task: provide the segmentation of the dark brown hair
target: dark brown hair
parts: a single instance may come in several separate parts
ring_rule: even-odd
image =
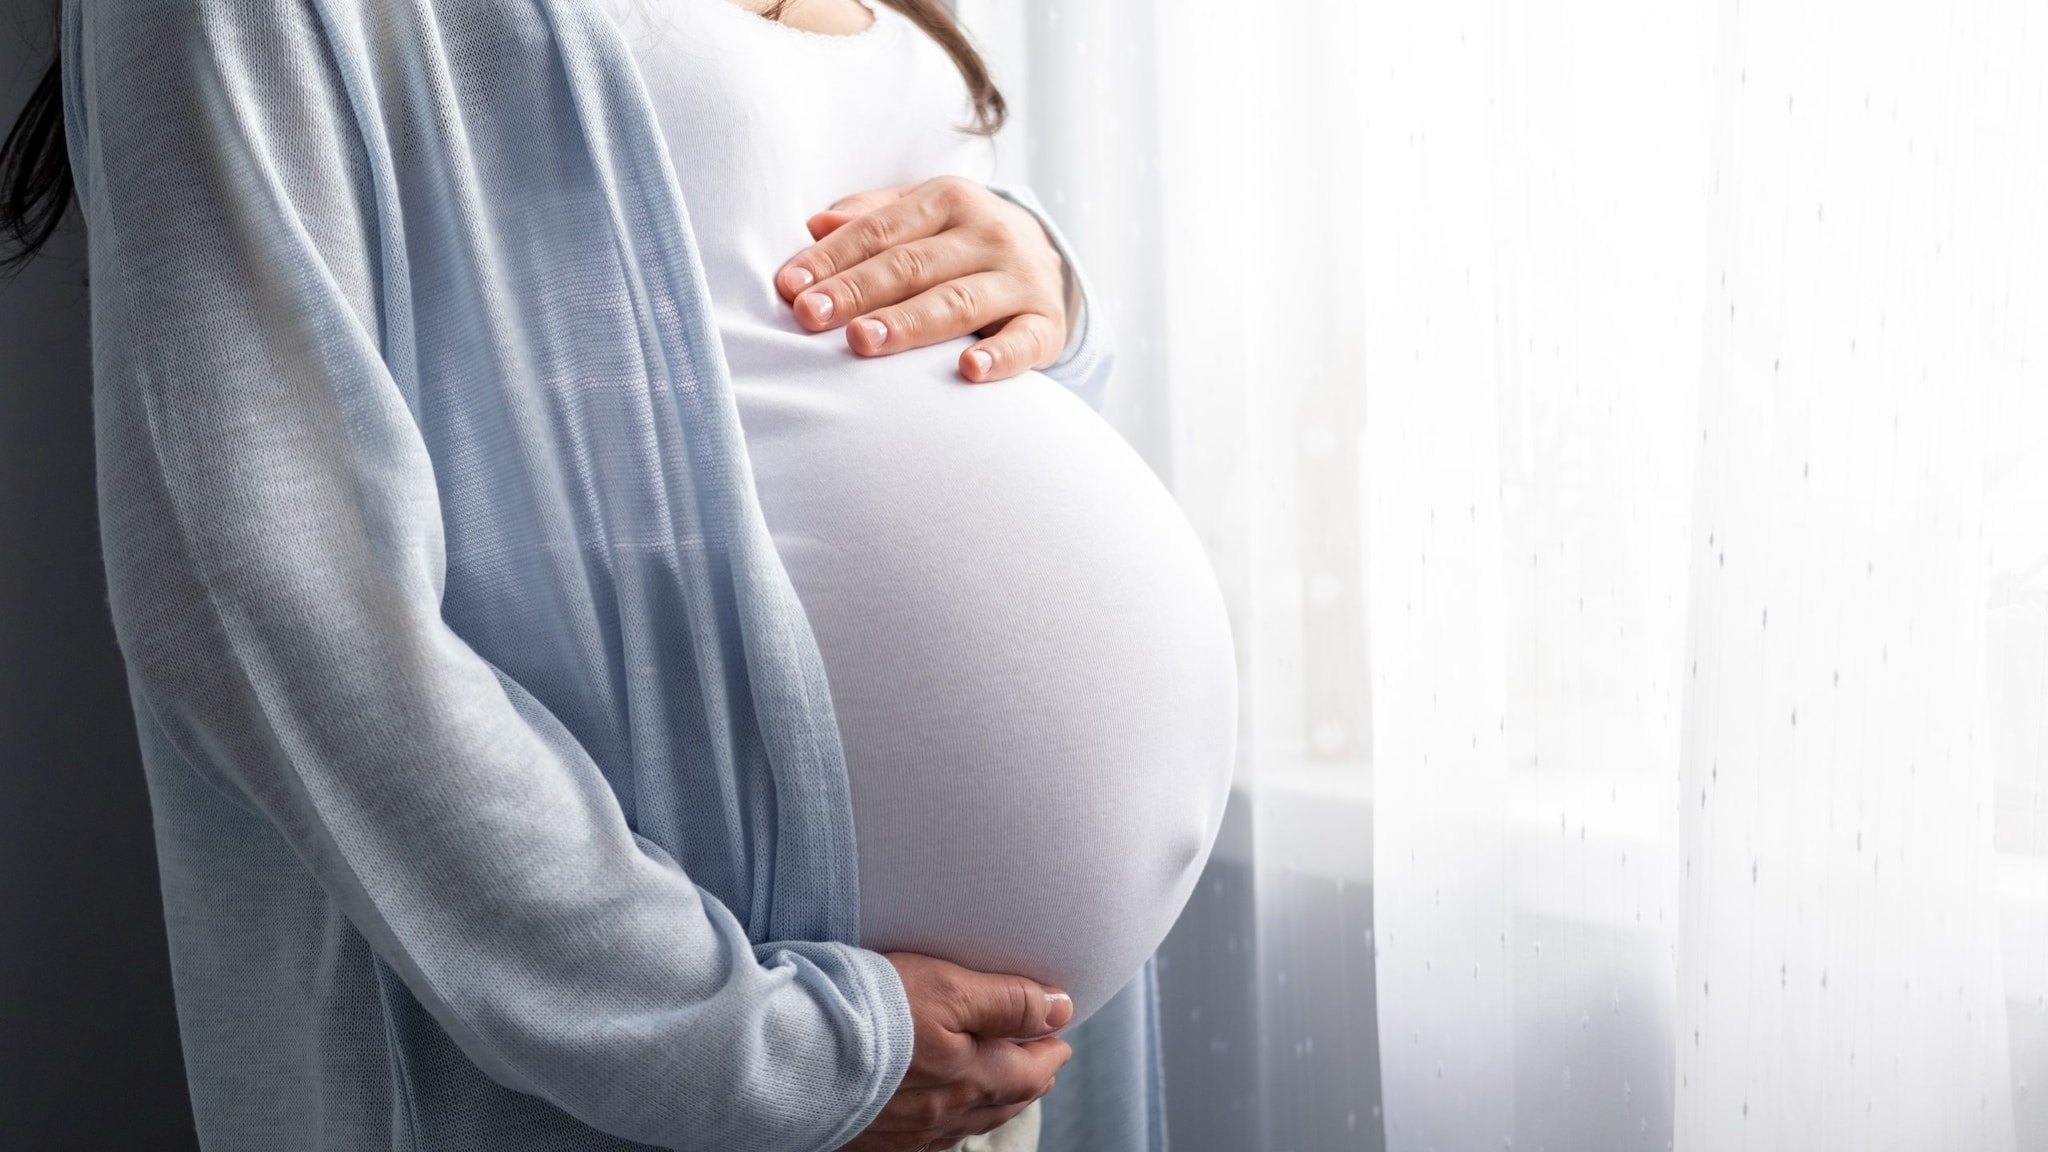
[[[54,235],[73,199],[73,178],[65,140],[60,47],[0,146],[0,233],[11,233],[11,238],[0,237],[0,245],[11,245],[14,250],[0,258],[0,271],[25,265]],[[879,0],[908,17],[944,49],[958,67],[974,103],[975,121],[968,130],[992,136],[1006,117],[1006,105],[978,51],[972,46],[943,0]],[[763,16],[777,20],[795,0],[773,0]]]
[[[969,130],[982,135],[992,135],[1001,128],[1007,111],[1004,99],[993,83],[983,59],[966,37],[944,0],[879,0],[915,23],[947,52],[962,75],[974,104],[975,121]],[[802,0],[773,0],[762,13],[765,18],[778,21],[789,8]]]

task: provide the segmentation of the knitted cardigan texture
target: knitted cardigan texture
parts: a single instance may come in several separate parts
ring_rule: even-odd
[[[591,0],[65,0],[63,30],[66,137],[88,229],[100,522],[108,586],[150,789],[181,1034],[198,1130],[206,1149],[594,1150],[651,1147],[722,1152],[824,1152],[855,1136],[887,1101],[909,1062],[911,1018],[892,966],[861,948],[853,826],[839,738],[814,641],[762,521],[684,204],[634,62],[617,29]],[[1075,1036],[1076,1057],[1046,1105],[1045,1152],[1163,1149],[1151,967]],[[1112,360],[1108,333],[1089,310],[1053,375],[1097,400]],[[1036,213],[1067,247],[1027,189],[999,189]]]

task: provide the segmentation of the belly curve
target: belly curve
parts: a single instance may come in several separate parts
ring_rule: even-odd
[[[870,360],[847,353],[817,372],[750,375],[744,349],[729,358],[762,510],[819,643],[846,752],[858,843],[864,947],[929,953],[984,971],[1015,972],[1059,985],[1075,996],[1077,1024],[1131,978],[1177,918],[1213,845],[1229,783],[1236,724],[1235,661],[1221,596],[1197,538],[1168,492],[1109,425],[1052,379],[1036,372],[982,386],[963,383],[952,370],[963,341]]]

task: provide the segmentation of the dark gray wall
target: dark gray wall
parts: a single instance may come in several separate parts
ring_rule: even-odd
[[[0,288],[0,1149],[195,1149],[178,1045],[147,796],[105,594],[97,543],[90,410],[87,304],[82,238],[75,214],[47,254]],[[48,0],[0,0],[0,126],[10,125],[46,62],[51,38]]]

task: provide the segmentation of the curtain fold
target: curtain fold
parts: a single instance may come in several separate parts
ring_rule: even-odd
[[[1170,1127],[1179,1152],[1443,1148],[2024,1148],[2048,1146],[2048,420],[2048,18],[2018,0],[1936,4],[1831,0],[1385,4],[1318,0],[1257,11],[1207,0],[1088,5],[962,0],[1019,114],[1001,163],[1037,186],[1089,265],[1126,352],[1106,411],[1171,485],[1204,538],[1230,601],[1243,682],[1238,786],[1223,840],[1159,970]]]

